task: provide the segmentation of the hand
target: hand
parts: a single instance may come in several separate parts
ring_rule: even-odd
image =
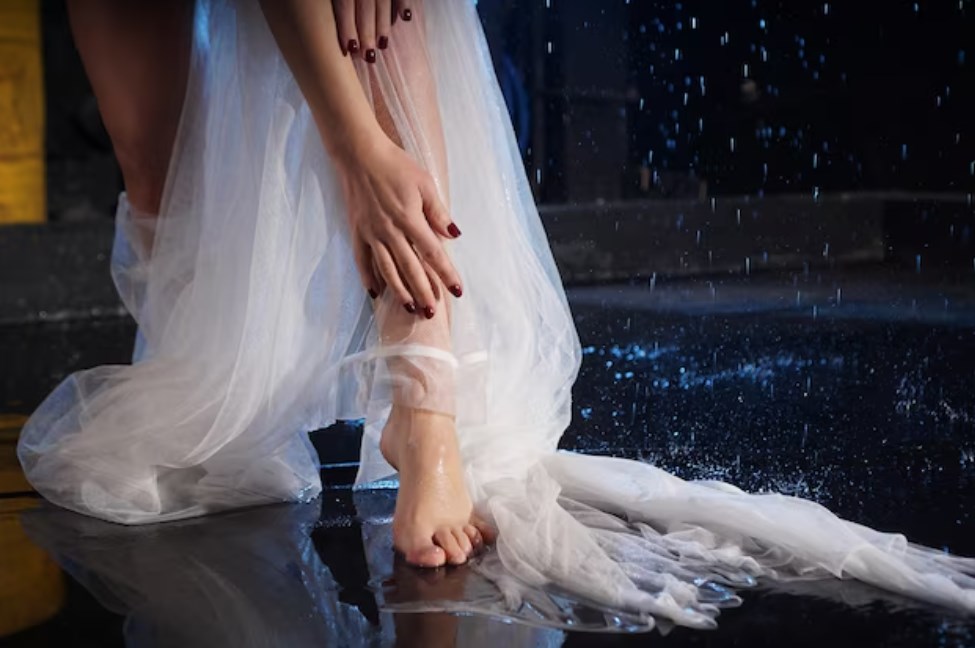
[[[407,6],[411,0],[332,0],[337,26],[340,47],[344,54],[360,54],[368,63],[374,63],[377,57],[376,48],[383,50],[387,48],[391,25],[400,17],[407,22],[412,20],[414,12]]]
[[[418,165],[412,156],[383,136],[352,159],[339,157],[338,164],[346,200],[356,262],[363,285],[374,299],[387,285],[409,313],[420,312],[430,319],[440,295],[438,281],[442,281],[457,298],[463,293],[460,278],[444,248],[441,237],[455,238],[461,234],[439,198],[433,177]]]

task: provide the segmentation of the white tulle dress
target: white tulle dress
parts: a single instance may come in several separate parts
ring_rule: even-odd
[[[509,575],[497,583],[513,606],[526,588],[551,587],[638,616],[650,627],[655,616],[693,627],[713,627],[719,608],[739,602],[728,586],[747,586],[759,579],[854,578],[906,595],[975,613],[975,559],[956,557],[839,518],[817,503],[779,494],[749,494],[721,481],[685,481],[641,462],[557,452],[557,442],[571,420],[571,389],[581,361],[579,340],[529,186],[473,3],[463,0],[427,0],[411,24],[398,23],[377,64],[356,63],[368,96],[385,104],[406,149],[435,175],[463,236],[446,244],[464,282],[465,295],[450,301],[450,325],[437,328],[404,313],[387,290],[375,311],[356,274],[340,187],[304,100],[277,48],[255,0],[211,1],[197,6],[190,84],[159,220],[141,218],[120,201],[113,272],[123,300],[138,321],[140,333],[133,365],[98,367],[69,377],[43,403],[23,430],[18,453],[30,481],[46,498],[66,508],[127,525],[162,522],[255,504],[314,499],[321,490],[317,458],[306,433],[341,419],[366,418],[359,484],[392,474],[378,450],[378,437],[393,402],[454,414],[470,489],[477,508],[500,531],[495,554]]]

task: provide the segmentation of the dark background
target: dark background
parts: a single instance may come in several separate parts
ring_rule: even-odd
[[[832,2],[805,0],[743,0],[664,2],[641,0],[482,0],[478,5],[537,199],[544,205],[643,198],[887,190],[964,193],[975,191],[975,161],[973,45],[975,41],[975,4],[971,0]],[[45,67],[48,111],[47,134],[49,203],[52,220],[109,217],[121,181],[69,33],[63,1],[46,0],[43,5]]]

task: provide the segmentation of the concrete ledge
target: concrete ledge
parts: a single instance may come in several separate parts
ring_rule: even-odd
[[[893,260],[905,264],[941,264],[972,270],[975,254],[974,215],[971,195],[887,192],[828,195],[815,200],[809,195],[780,195],[757,199],[753,197],[721,197],[709,201],[661,200],[541,207],[541,215],[565,283],[572,285],[668,276],[754,272]],[[125,315],[107,272],[113,234],[111,218],[102,221],[66,224],[0,227],[0,324]]]
[[[755,272],[761,270],[799,269],[883,261],[915,264],[918,254],[937,264],[971,268],[975,251],[972,232],[975,221],[971,195],[880,192],[835,194],[814,199],[811,195],[779,195],[757,199],[749,196],[716,198],[709,201],[665,200],[542,207],[542,217],[565,283],[575,284],[668,276]]]
[[[717,198],[704,202],[693,200],[656,200],[581,207],[575,206],[548,207],[543,210],[544,220],[562,276],[570,283],[584,283],[640,277],[750,272],[765,269],[800,268],[805,264],[818,265],[882,260],[884,256],[883,222],[886,203],[871,196],[841,196],[817,201],[806,195],[769,197],[760,200],[748,197]]]

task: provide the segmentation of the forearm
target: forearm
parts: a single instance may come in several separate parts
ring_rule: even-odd
[[[388,141],[377,121],[373,110],[366,97],[350,57],[344,55],[339,46],[336,23],[331,1],[326,0],[261,0],[261,5],[271,31],[311,110],[326,149],[335,158],[342,160],[359,157],[366,150]]]

